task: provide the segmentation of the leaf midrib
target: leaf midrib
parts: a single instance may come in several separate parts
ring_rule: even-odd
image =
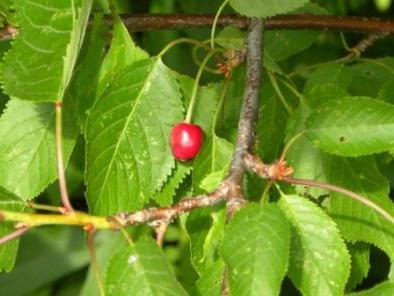
[[[131,120],[137,108],[138,104],[141,100],[142,96],[144,93],[148,82],[155,71],[157,66],[159,62],[159,59],[156,59],[154,64],[149,74],[146,78],[140,91],[136,99],[131,102],[131,104],[135,103],[127,118],[116,145],[109,164],[103,181],[102,186],[100,186],[99,194],[98,195],[92,208],[96,208],[98,202],[101,198],[103,191],[103,190],[106,185],[108,179],[109,173],[111,170],[114,162],[115,156],[118,152],[120,145]]]

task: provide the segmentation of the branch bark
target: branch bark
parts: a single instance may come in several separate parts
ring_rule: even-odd
[[[228,175],[225,180],[230,186],[231,193],[229,194],[230,217],[235,209],[239,207],[239,202],[244,199],[242,189],[242,181],[245,171],[244,158],[249,152],[253,144],[254,138],[254,129],[258,113],[258,105],[260,90],[262,54],[263,21],[258,19],[252,19],[249,26],[248,36],[246,42],[246,58],[247,64],[246,83],[238,128],[237,140]]]
[[[265,30],[326,30],[365,33],[372,33],[385,32],[390,34],[394,33],[394,20],[373,18],[332,16],[322,15],[305,15],[288,15],[271,17],[265,21]],[[179,29],[183,29],[205,27],[211,27],[215,16],[211,14],[124,14],[120,17],[131,32],[140,32],[158,30]],[[231,25],[243,29],[247,28],[250,20],[246,17],[232,14],[224,14],[219,19],[217,25],[222,26]],[[0,33],[0,39],[12,39],[17,33],[17,29],[11,26],[6,26]],[[112,23],[112,18],[108,16],[106,19],[107,23]]]
[[[270,18],[265,21],[265,30],[275,30],[282,29],[287,30],[292,29],[303,30],[308,29],[341,31],[365,33],[383,32],[394,33],[394,21],[375,18],[353,17],[347,17],[320,15],[311,15],[304,14],[300,15],[295,15],[277,16]],[[121,15],[122,19],[131,32],[137,32],[167,29],[183,29],[201,27],[210,27],[214,19],[214,15],[206,14],[135,14],[131,15]],[[248,27],[250,20],[246,17],[230,14],[223,14],[218,21],[218,26],[224,26],[231,25],[243,29]]]

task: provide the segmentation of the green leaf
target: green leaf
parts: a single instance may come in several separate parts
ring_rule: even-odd
[[[394,104],[394,79],[391,79],[385,83],[379,91],[378,96],[378,98],[383,100],[391,104]]]
[[[51,183],[57,179],[54,122],[54,107],[52,103],[37,104],[35,103],[14,99],[9,101],[5,110],[0,119],[0,185],[24,200],[27,200],[35,197],[40,193]],[[64,105],[63,132],[63,140],[64,156],[66,163],[70,156],[74,145],[77,131],[76,122],[73,116],[73,107],[69,105],[69,100],[66,100]]]
[[[217,248],[222,238],[226,220],[226,207],[222,207],[217,209],[199,209],[193,212],[187,217],[186,226],[187,231],[190,238],[191,258],[193,266],[199,274],[204,274],[217,259]]]
[[[13,269],[18,251],[19,239],[16,239],[0,245],[0,272],[4,270],[4,271],[9,272]],[[0,210],[16,211],[20,211],[24,208],[24,203],[17,197],[0,187]],[[14,223],[4,222],[6,221],[0,221],[0,238],[6,235],[15,230]]]
[[[106,271],[105,282],[105,288],[108,295],[117,295],[117,296],[138,294],[139,295],[187,295],[180,284],[178,283],[172,270],[159,247],[150,239],[145,241],[139,241],[129,246],[121,247],[112,257]]]
[[[331,196],[329,211],[334,218],[346,240],[355,242],[360,240],[374,244],[384,251],[393,261],[394,257],[394,230],[391,223],[384,219],[380,215],[370,208],[360,203],[338,193],[332,193]],[[353,159],[343,159],[343,161],[337,162],[334,169],[330,174],[330,183],[343,187],[360,194],[377,204],[392,215],[394,215],[394,204],[389,197],[389,186],[388,182],[381,174],[376,165],[376,161],[371,157],[364,157]]]
[[[288,221],[283,213],[276,204],[250,204],[238,212],[230,222],[225,232],[222,244],[222,251],[223,257],[229,268],[229,284],[231,295],[279,295],[281,284],[287,269],[289,256],[290,238],[290,229]]]
[[[393,77],[394,73],[394,58],[390,57],[387,57],[379,59],[375,59],[371,62],[368,61],[348,67],[349,77],[353,78],[349,86],[349,91],[352,95],[359,96],[365,96],[376,97],[378,93],[382,86],[386,83],[389,78]]]
[[[386,282],[381,283],[372,288],[371,289],[353,293],[349,294],[346,295],[349,296],[392,296],[394,293],[394,283],[386,281]]]
[[[263,160],[267,162],[271,162],[277,159],[284,139],[284,133],[288,118],[288,112],[274,91],[271,86],[266,85],[265,90],[261,95],[259,114],[259,118],[256,127],[256,135],[259,142],[258,147],[258,151]],[[285,93],[286,99],[290,98],[292,94]]]
[[[137,47],[129,34],[127,29],[122,22],[120,18],[116,16],[113,21],[113,37],[109,51],[105,57],[100,70],[99,79],[99,84],[97,92],[98,96],[101,96],[103,92],[113,81],[117,77],[117,73],[121,70],[137,61],[150,58],[147,53],[138,47]]]
[[[314,108],[327,102],[333,100],[337,100],[342,98],[348,96],[348,94],[344,89],[339,86],[335,84],[330,83],[327,83],[323,84],[317,85],[313,87],[308,91],[305,94],[306,99],[306,103],[311,107]]]
[[[92,0],[36,0],[34,1],[16,1],[14,5],[17,15],[21,33],[17,37],[13,43],[13,48],[5,55],[1,79],[5,93],[15,98],[34,101],[52,101],[63,100],[66,89],[71,79],[74,68],[84,35],[90,11]]]
[[[209,267],[201,276],[196,282],[191,294],[191,295],[196,296],[217,296],[221,295],[221,290],[223,275],[225,269],[225,265],[222,260],[218,260]]]
[[[268,31],[264,33],[264,41],[265,49],[268,54],[274,61],[278,62],[286,59],[291,56],[303,51],[311,46],[317,39],[320,33],[321,32],[315,31],[307,31],[285,30],[277,30],[273,31]]]
[[[264,18],[275,15],[280,14],[284,14],[291,11],[301,7],[306,4],[310,0],[230,0],[231,6],[239,13],[251,17],[259,17]]]
[[[316,180],[327,183],[340,186],[357,193],[373,201],[390,213],[394,216],[394,203],[388,198],[389,190],[389,185],[378,169],[374,158],[370,156],[354,158],[339,157],[325,153],[313,147],[312,143],[302,136],[292,147],[287,156],[288,163],[295,169],[294,177],[304,179]],[[317,198],[323,195],[330,194],[331,198],[325,203],[329,205],[329,214],[333,217],[345,239],[349,241],[364,241],[374,244],[385,252],[393,261],[394,255],[394,231],[392,225],[373,210],[362,204],[338,193],[297,186],[297,191]],[[303,106],[292,120],[292,126],[289,130],[288,139],[302,129],[303,123],[308,114],[308,109]]]
[[[124,237],[120,234],[116,235],[115,233],[111,232],[97,232],[95,235],[95,244],[97,261],[100,268],[101,277],[104,278],[104,273],[108,266],[113,250],[117,249],[121,245],[125,243]],[[92,266],[90,266],[87,274],[86,279],[81,290],[80,296],[86,296],[99,295],[100,293],[98,286],[97,280]]]
[[[156,190],[160,189],[175,165],[169,144],[169,134],[173,125],[182,120],[182,107],[179,90],[174,75],[159,59],[150,59],[137,62],[121,71],[117,77],[102,96],[96,102],[89,114],[86,128],[87,148],[87,165],[86,180],[88,188],[87,197],[90,209],[94,214],[108,215],[118,211],[139,209],[146,203]]]
[[[357,242],[354,244],[349,244],[348,247],[349,253],[350,251],[352,265],[350,274],[346,289],[350,291],[354,289],[358,285],[367,277],[370,269],[370,247],[368,244],[361,242]]]
[[[177,162],[173,173],[171,177],[167,181],[164,185],[163,188],[152,197],[152,200],[156,201],[160,206],[168,206],[173,203],[173,199],[175,195],[177,190],[186,177],[189,175],[193,167],[189,164]]]
[[[345,65],[336,63],[335,64],[331,64],[320,67],[316,70],[309,76],[307,81],[305,87],[304,91],[306,92],[310,90],[314,87],[318,85],[330,83],[336,85],[342,89],[347,90],[352,80],[352,73]]]
[[[32,292],[39,288],[53,283],[69,274],[82,269],[88,265],[90,261],[84,238],[83,232],[79,229],[68,227],[42,227],[39,229],[32,229],[22,236],[20,243],[20,249],[14,270],[8,274],[0,274],[1,295],[32,295]]]
[[[287,217],[291,222],[294,228],[292,241],[289,270],[288,274],[293,283],[302,293],[302,295],[343,295],[350,269],[350,258],[345,245],[333,220],[320,208],[315,204],[305,198],[295,195],[286,195],[282,194],[280,205]]]
[[[381,152],[389,150],[394,147],[394,106],[381,101],[365,97],[346,97],[339,100],[333,100],[316,108],[309,118],[306,124],[308,136],[316,146],[330,153],[347,156],[357,156]]]
[[[213,173],[217,173],[222,174],[224,169],[226,170],[231,160],[231,156],[233,152],[233,145],[227,141],[213,134],[212,137],[206,140],[200,152],[194,161],[193,166],[194,167],[193,174],[193,184],[195,189],[198,189],[201,185],[205,178]]]
[[[78,111],[78,119],[82,126],[83,131],[87,115],[87,110],[91,108],[95,100],[98,83],[100,67],[104,57],[105,49],[108,43],[106,35],[109,31],[102,14],[96,14],[94,17],[91,29],[87,32],[73,76],[73,79],[66,94],[71,100],[75,100],[77,105],[74,109]]]
[[[245,34],[245,32],[244,32],[238,28],[231,26],[227,26],[221,31],[219,33],[215,38],[215,42],[221,46],[225,48],[236,50],[242,50],[244,46]]]

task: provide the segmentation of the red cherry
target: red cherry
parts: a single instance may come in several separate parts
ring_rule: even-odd
[[[176,124],[173,128],[171,132],[171,146],[172,152],[176,160],[184,161],[192,159],[198,154],[202,145],[203,139],[203,131],[198,125],[182,122]]]

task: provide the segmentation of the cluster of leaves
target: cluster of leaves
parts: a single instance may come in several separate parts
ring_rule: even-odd
[[[161,56],[151,56],[135,44],[119,17],[114,16],[112,27],[108,27],[102,14],[92,14],[93,7],[110,7],[104,1],[80,0],[33,0],[14,2],[11,10],[9,1],[1,2],[21,29],[11,46],[3,40],[1,50],[4,57],[0,71],[3,94],[0,99],[4,109],[0,118],[0,209],[16,211],[25,210],[26,201],[36,198],[56,204],[57,192],[52,184],[56,179],[54,101],[63,101],[63,141],[70,191],[76,196],[86,196],[89,214],[107,216],[122,211],[135,211],[150,205],[168,206],[178,201],[180,197],[207,192],[215,188],[225,175],[232,155],[245,80],[245,70],[242,66],[235,70],[228,85],[217,77],[199,89],[193,120],[204,129],[205,142],[201,152],[193,162],[176,163],[171,154],[168,137],[171,127],[182,119],[190,98],[194,80],[167,67],[188,57],[181,49],[175,49],[164,63]],[[197,210],[179,219],[179,225],[170,228],[166,238],[168,246],[161,250],[151,238],[151,231],[144,227],[130,229],[134,242],[130,245],[115,233],[100,233],[96,238],[98,259],[107,295],[188,295],[219,295],[226,264],[231,295],[279,295],[286,276],[303,295],[341,295],[354,290],[368,275],[372,245],[382,250],[392,263],[394,259],[394,227],[371,209],[339,194],[300,187],[283,186],[257,204],[266,184],[249,174],[245,179],[245,195],[251,201],[227,224],[225,206]],[[277,159],[285,143],[302,132],[301,138],[292,146],[287,158],[297,178],[313,179],[345,187],[370,199],[394,215],[394,205],[389,196],[390,182],[394,183],[393,168],[394,126],[394,57],[362,59],[351,64],[330,63],[304,70],[296,67],[303,63],[312,63],[323,37],[328,45],[333,35],[310,31],[273,31],[264,34],[264,71],[259,121],[256,130],[256,151],[267,163]],[[40,295],[50,295],[52,282],[71,274],[59,287],[66,294],[99,295],[92,269],[86,275],[80,271],[89,261],[80,232],[69,229],[34,229],[26,237],[14,272],[0,276],[1,295],[23,295],[41,287]],[[247,16],[266,17],[295,11],[323,14],[327,11],[304,0],[229,0],[234,10]],[[0,269],[8,272],[13,269],[18,248],[18,239],[0,246]],[[243,44],[244,32],[228,26],[217,37],[218,45],[235,48]],[[394,271],[376,288],[351,295],[390,295],[394,288]],[[173,12],[178,1],[153,1],[151,12]],[[140,41],[149,49],[158,34],[149,32]],[[8,222],[0,224],[0,235],[8,234],[14,226]],[[184,11],[193,10],[199,1],[182,1]],[[179,33],[164,32],[161,40],[167,42]],[[330,48],[328,55],[336,58],[344,53]],[[189,32],[191,38],[207,33]],[[86,186],[86,195],[81,187],[82,181]],[[29,279],[20,284],[27,273]],[[68,285],[77,279],[78,285]]]

